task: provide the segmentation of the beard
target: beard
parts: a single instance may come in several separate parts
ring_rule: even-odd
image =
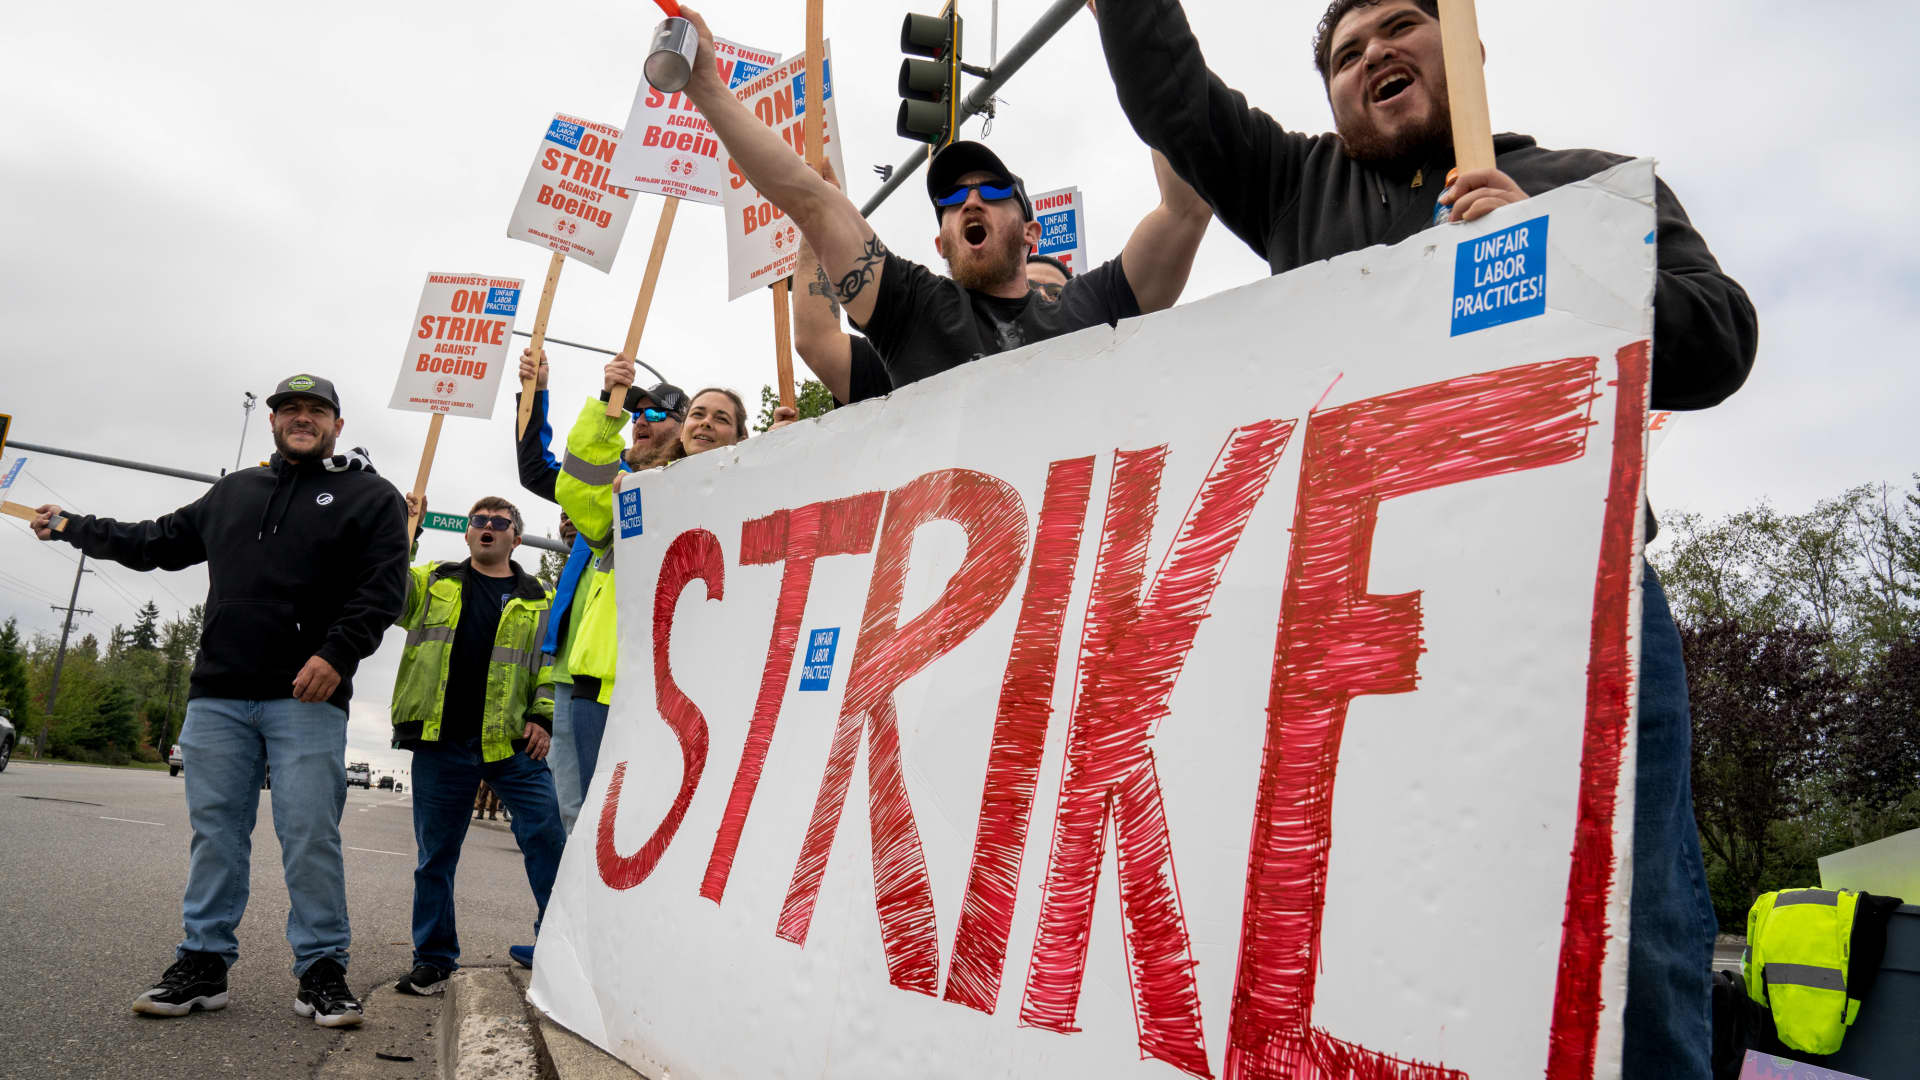
[[[988,243],[977,258],[969,258],[964,240],[957,237],[947,239],[943,246],[949,250],[962,253],[959,258],[950,255],[946,257],[950,277],[961,286],[978,291],[992,291],[1014,280],[1025,264],[1027,245],[1023,232],[1009,232],[998,247],[993,246],[991,234]]]
[[[1423,161],[1452,153],[1450,105],[1443,86],[1433,94],[1429,114],[1411,126],[1391,135],[1384,132],[1363,114],[1360,118],[1338,126],[1338,134],[1349,158],[1366,164],[1385,165]]]
[[[320,432],[320,440],[312,451],[306,452],[297,451],[291,448],[280,430],[273,430],[273,439],[277,452],[285,459],[291,462],[307,460],[319,460],[332,456],[335,448],[335,437],[323,429]]]

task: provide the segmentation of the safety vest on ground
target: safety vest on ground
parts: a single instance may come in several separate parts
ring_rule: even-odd
[[[528,717],[543,718],[550,728],[554,709],[553,657],[541,651],[550,615],[551,594],[534,578],[515,565],[516,588],[503,605],[490,656],[481,720],[482,759],[489,762],[504,760],[514,755],[513,743],[523,738]],[[410,569],[407,605],[398,625],[408,632],[390,708],[396,741],[439,741],[452,646],[461,613],[464,575],[471,572],[470,562],[423,563]]]
[[[622,433],[626,425],[626,414],[608,418],[605,402],[589,398],[569,434],[560,476],[556,480],[556,498],[594,554],[593,565],[576,589],[574,614],[569,636],[567,666],[576,678],[584,676],[601,679],[600,703],[610,702],[617,660],[617,629],[614,568],[614,481],[621,471]]]
[[[1855,1021],[1861,1002],[1849,994],[1848,964],[1857,893],[1845,890],[1795,889],[1767,893],[1758,898],[1748,913],[1745,977],[1749,996],[1757,1003],[1770,1008],[1781,1043],[1790,1048],[1823,1055],[1839,1051],[1846,1028]]]

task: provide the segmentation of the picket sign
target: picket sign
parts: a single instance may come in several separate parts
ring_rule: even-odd
[[[716,165],[723,148],[705,120],[683,93],[662,94],[641,78],[626,130],[639,134],[625,140],[611,163],[614,176],[631,188],[661,194],[665,200],[642,285],[637,296],[622,354],[635,360],[677,207],[682,198],[715,204],[721,201],[718,189],[701,187],[696,181],[707,172],[701,161]],[[715,37],[716,65],[730,89],[736,89],[758,77],[777,61],[777,55]],[[610,391],[606,416],[621,416],[629,386],[619,384]]]
[[[1074,276],[1085,273],[1087,266],[1084,202],[1078,186],[1055,189],[1031,196],[1036,221],[1041,225],[1042,233],[1032,252],[1060,260]]]
[[[523,285],[523,280],[479,274],[430,273],[423,288],[389,408],[430,413],[431,418],[412,495],[423,498],[444,418],[448,414],[490,419],[508,354]],[[418,516],[410,514],[408,528],[410,538],[418,528]]]
[[[729,180],[724,192],[728,262],[728,300],[734,300],[793,275],[797,259],[799,232],[793,221],[756,190],[739,167],[729,157]],[[820,94],[821,153],[832,162],[836,176],[847,177],[836,116],[836,100],[831,43],[821,42],[822,87],[814,89],[804,53],[781,62],[735,92],[761,122],[774,129],[796,154],[805,155],[807,98]]]
[[[1637,160],[1462,225],[1445,225],[1172,309],[981,359],[858,406],[633,476],[623,491],[617,541],[619,664],[605,742],[543,924],[531,1000],[561,1023],[647,1074],[681,1077],[1362,1077],[1586,1080],[1620,1076],[1633,816],[1644,462],[1655,262],[1653,165]]]
[[[556,112],[543,135],[507,228],[508,236],[552,251],[528,349],[537,361],[542,349],[553,299],[564,260],[571,256],[603,272],[610,272],[634,205],[629,191],[610,182],[610,161],[617,155],[622,136],[620,129]],[[522,437],[530,420],[537,383],[537,376],[523,380],[517,419],[516,434]]]
[[[1493,146],[1483,59],[1474,0],[1440,0],[1438,6],[1456,166],[1461,173],[1497,167]]]

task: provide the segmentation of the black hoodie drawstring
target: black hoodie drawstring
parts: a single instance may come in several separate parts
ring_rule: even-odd
[[[277,534],[279,526],[284,520],[293,500],[293,490],[297,488],[298,474],[298,464],[279,459],[280,468],[276,472],[276,486],[270,494],[261,516],[256,535],[256,541],[263,540],[267,532],[268,521],[272,514],[274,502],[279,496],[282,485],[291,477],[292,481],[286,501],[282,505],[279,517],[274,520],[272,531]]]

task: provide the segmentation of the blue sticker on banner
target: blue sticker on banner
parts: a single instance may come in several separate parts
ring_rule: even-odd
[[[796,115],[804,115],[807,90],[807,71],[801,70],[796,73],[792,83],[794,99],[794,111]],[[833,95],[833,83],[830,61],[823,61],[823,69],[826,73],[823,85],[823,100],[830,100]]]
[[[1542,216],[1457,245],[1450,337],[1541,315],[1546,311],[1548,217]]]
[[[733,90],[749,82],[769,69],[769,65],[758,64],[743,60],[736,60],[729,79],[728,89]]]
[[[485,314],[513,316],[516,314],[519,289],[513,288],[494,287],[490,289],[484,310]]]
[[[556,119],[551,122],[546,139],[572,149],[578,149],[583,129],[582,125]]]
[[[0,490],[6,490],[13,484],[27,460],[24,456],[16,459],[0,481]]]
[[[620,537],[624,539],[643,534],[641,491],[636,487],[629,487],[620,491],[618,500]]]
[[[805,657],[798,689],[802,691],[826,691],[829,687],[836,652],[839,627],[811,630],[808,635]]]
[[[1077,210],[1069,209],[1063,211],[1041,214],[1038,219],[1043,231],[1038,244],[1038,253],[1049,255],[1059,251],[1069,251],[1078,246],[1077,235]]]

